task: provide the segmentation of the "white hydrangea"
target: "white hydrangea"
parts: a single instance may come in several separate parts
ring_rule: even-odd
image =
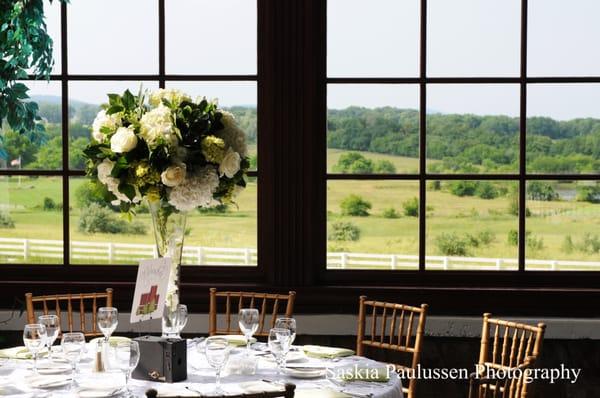
[[[217,206],[218,201],[214,200],[213,195],[219,185],[219,178],[216,169],[212,166],[206,166],[199,170],[195,175],[189,176],[180,184],[172,189],[169,195],[169,203],[181,211],[189,211],[199,207],[206,208]]]
[[[173,123],[170,108],[161,103],[154,109],[144,114],[140,120],[140,136],[147,142],[148,146],[152,149],[156,148],[159,144],[164,143],[168,145],[175,145],[177,142],[176,128]]]
[[[120,192],[118,188],[119,184],[119,179],[111,176],[111,173],[114,166],[115,162],[108,159],[104,159],[97,167],[99,181],[106,186],[109,191],[115,195],[117,199],[110,203],[114,205],[119,205],[120,202],[132,202],[127,196]],[[137,203],[141,201],[141,196],[136,186],[136,195],[133,200],[133,203]]]
[[[149,101],[150,105],[156,107],[162,103],[162,99],[165,98],[170,103],[174,106],[178,106],[181,102],[186,101],[191,101],[191,98],[179,90],[175,89],[163,89],[161,88],[151,93],[149,97]]]
[[[220,110],[223,116],[221,120],[224,126],[224,128],[216,133],[216,135],[224,140],[226,144],[243,157],[247,157],[247,147],[245,133],[239,127],[236,122],[233,114],[229,112]]]
[[[101,110],[96,116],[92,124],[92,135],[94,139],[98,142],[103,142],[107,136],[101,130],[104,128],[106,128],[113,132],[122,125],[120,114],[116,113],[116,114],[107,115],[105,110]]]

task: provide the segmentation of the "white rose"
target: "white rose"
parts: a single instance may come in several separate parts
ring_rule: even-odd
[[[155,107],[162,103],[162,98],[167,99],[171,105],[175,106],[179,106],[180,103],[184,101],[191,101],[191,98],[179,90],[175,89],[158,89],[150,94],[149,101],[150,105]]]
[[[163,184],[169,187],[174,187],[182,183],[186,176],[186,164],[180,164],[176,165],[169,166],[166,170],[161,173],[161,180]]]
[[[132,128],[119,127],[116,132],[111,138],[111,150],[116,153],[123,153],[128,152],[134,149],[137,145],[138,140],[136,135]]]
[[[165,143],[168,145],[175,145],[177,142],[177,130],[172,121],[171,110],[163,104],[161,103],[158,107],[143,115],[140,121],[140,135],[147,143],[151,150],[155,148],[160,144]]]
[[[105,158],[98,166],[97,169],[98,174],[98,178],[100,182],[108,186],[109,180],[110,182],[109,178],[112,178],[111,175],[112,170],[114,166],[114,162],[110,160]]]
[[[247,156],[247,147],[245,134],[239,127],[236,122],[233,114],[227,111],[219,110],[222,114],[221,122],[223,123],[224,128],[216,133],[216,136],[223,139],[227,145],[231,146],[235,152],[239,153],[242,156]]]
[[[95,140],[99,142],[103,142],[107,135],[101,131],[104,127],[112,131],[118,128],[121,124],[121,117],[117,114],[107,115],[105,110],[101,110],[96,116],[92,124],[92,135]]]
[[[233,178],[236,173],[240,170],[240,163],[241,159],[240,155],[236,152],[230,147],[229,147],[219,167],[219,172],[221,177],[224,175],[229,178]]]

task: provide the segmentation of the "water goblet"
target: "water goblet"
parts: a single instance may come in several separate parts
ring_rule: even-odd
[[[216,370],[215,385],[215,393],[221,393],[222,391],[220,382],[221,376],[221,372],[229,359],[230,351],[229,342],[225,338],[215,336],[207,338],[205,346],[205,354],[208,364]]]
[[[45,326],[46,330],[47,337],[46,344],[48,348],[48,358],[51,362],[53,358],[52,353],[52,347],[58,336],[60,332],[60,321],[57,315],[42,315],[37,318],[39,323]]]
[[[179,304],[177,307],[177,320],[178,334],[179,336],[181,332],[185,327],[187,323],[188,319],[188,310],[186,305],[184,304]]]
[[[282,374],[285,367],[286,361],[286,356],[290,348],[291,333],[289,329],[277,328],[272,328],[269,332],[268,342],[269,348],[275,359],[277,364],[279,374]]]
[[[251,339],[253,335],[257,331],[259,324],[259,313],[258,309],[251,308],[239,309],[238,320],[238,324],[240,329],[244,335],[246,339],[246,343],[247,348],[246,352],[248,355],[250,351]]]
[[[139,361],[140,355],[139,345],[137,341],[129,341],[117,344],[116,349],[116,358],[118,366],[125,374],[125,396],[129,398],[133,396],[129,388],[129,380],[130,380],[132,371],[137,367]]]
[[[23,340],[24,344],[29,351],[33,357],[33,367],[34,373],[38,374],[37,363],[37,359],[39,351],[42,350],[45,345],[47,340],[46,329],[43,324],[27,324],[24,328],[23,336]]]
[[[72,371],[71,389],[73,389],[75,385],[75,376],[77,368],[77,363],[80,361],[81,355],[85,345],[85,338],[83,333],[77,332],[72,333],[63,333],[61,341],[61,345],[64,357],[68,360],[71,365]]]
[[[98,309],[97,316],[97,322],[98,326],[105,337],[105,341],[108,345],[109,338],[115,330],[118,324],[118,310],[113,307],[102,307]]]
[[[290,330],[290,347],[294,342],[296,335],[296,320],[293,318],[283,317],[279,317],[281,318],[277,318],[274,327],[277,328],[287,329]]]

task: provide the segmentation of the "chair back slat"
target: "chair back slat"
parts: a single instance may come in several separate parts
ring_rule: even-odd
[[[359,313],[356,351],[358,355],[364,355],[365,347],[370,347],[376,349],[393,351],[401,353],[410,357],[406,364],[393,364],[399,368],[417,369],[420,362],[428,304],[423,304],[419,307],[415,307],[399,304],[367,300],[367,296],[361,296],[359,303]],[[414,378],[409,381],[408,387],[404,390],[406,398],[414,398],[416,389],[416,379]],[[371,324],[367,326],[367,318]],[[371,335],[366,337],[367,333]]]
[[[521,372],[510,372],[521,377],[511,377],[500,380],[491,380],[479,381],[477,388],[473,379],[471,382],[470,397],[477,398],[491,398],[495,397],[510,398],[526,398],[531,384],[524,382],[525,378],[534,366],[540,354],[545,328],[544,323],[539,323],[535,326],[509,321],[491,318],[491,314],[486,313],[483,317],[482,335],[478,368],[479,376],[481,380],[489,368],[505,371],[519,369]],[[493,342],[490,350],[489,338],[491,329],[493,332]]]
[[[61,333],[64,331],[81,331],[87,337],[97,336],[101,335],[96,326],[96,314],[98,307],[98,299],[104,299],[107,306],[112,306],[113,289],[108,288],[104,293],[80,293],[74,294],[70,293],[42,296],[35,296],[31,293],[26,293],[25,297],[26,301],[27,317],[28,323],[37,323],[36,310],[36,304],[39,312],[46,315],[50,313],[50,306],[54,307],[53,311],[58,316],[61,327]],[[91,328],[87,328],[86,307],[91,304],[92,321]],[[75,322],[76,316],[79,316],[79,322]],[[64,313],[63,308],[66,308],[66,318]],[[78,311],[78,315],[74,315],[74,311]],[[62,325],[64,320],[67,325]]]
[[[220,292],[211,287],[210,292],[209,319],[209,335],[226,334],[240,334],[239,326],[232,321],[233,314],[231,310],[232,303],[237,302],[238,311],[243,308],[256,308],[259,304],[259,326],[255,335],[263,337],[268,336],[269,330],[274,325],[280,309],[286,303],[286,317],[292,317],[295,297],[295,292],[291,291],[287,294],[258,293],[252,292],[238,292],[230,291]],[[219,327],[219,309],[225,318],[224,327]],[[244,307],[246,302],[250,304],[246,307]]]

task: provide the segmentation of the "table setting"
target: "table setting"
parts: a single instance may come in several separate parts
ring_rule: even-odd
[[[145,352],[138,343],[142,338],[131,339],[123,336],[112,336],[117,327],[118,311],[114,308],[99,308],[97,318],[98,325],[104,336],[86,341],[82,333],[62,333],[59,344],[54,345],[61,331],[56,319],[39,318],[40,323],[26,325],[23,334],[24,346],[0,350],[0,396],[25,398],[34,397],[74,397],[89,398],[112,397],[144,397],[149,389],[155,389],[158,396],[204,396],[231,395],[282,390],[287,382],[296,385],[296,397],[309,397],[402,398],[401,380],[382,363],[358,356],[350,349],[312,345],[293,345],[296,335],[296,319],[278,317],[265,342],[253,337],[259,325],[258,311],[254,309],[241,309],[238,316],[241,335],[219,335],[182,340],[178,336],[186,323],[187,312],[176,322],[179,326],[169,341],[185,342],[187,376],[183,380],[171,383],[131,378]]]

